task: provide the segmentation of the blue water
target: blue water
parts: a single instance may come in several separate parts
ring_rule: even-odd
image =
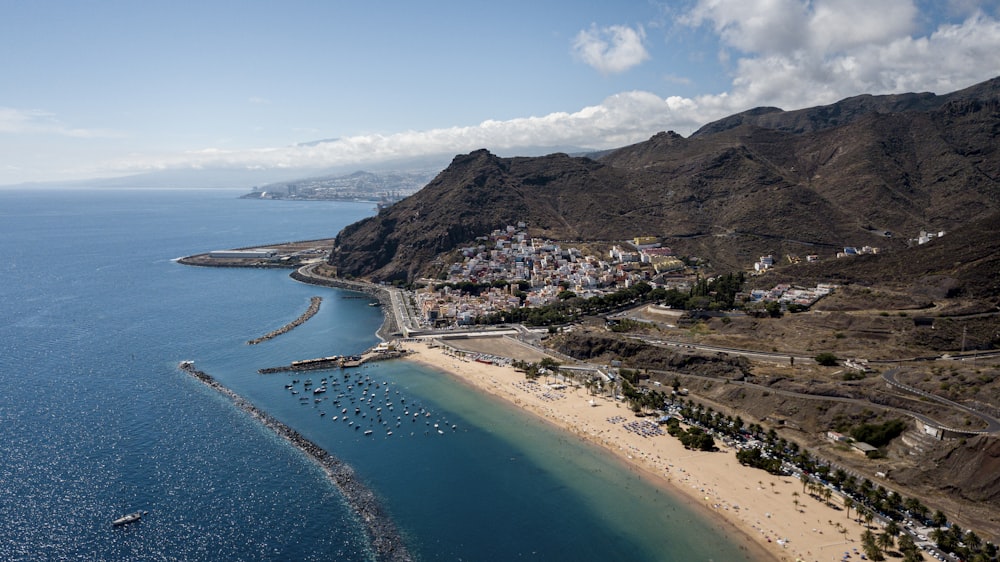
[[[235,190],[0,191],[0,484],[0,560],[371,560],[362,526],[318,466],[219,395],[176,368],[185,359],[350,464],[384,504],[417,560],[745,560],[745,555],[713,527],[600,452],[430,370],[401,361],[356,370],[347,380],[338,372],[259,376],[256,369],[311,357],[359,352],[375,343],[380,311],[344,292],[295,283],[286,271],[201,268],[178,265],[172,258],[210,250],[333,236],[340,228],[374,212],[373,204],[239,200]],[[319,314],[291,332],[254,347],[244,344],[300,316],[314,294],[324,298]],[[121,530],[110,527],[111,519],[134,510],[149,511],[142,521]],[[325,377],[329,388],[318,404],[301,381]]]

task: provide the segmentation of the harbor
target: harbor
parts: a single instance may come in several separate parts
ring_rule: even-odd
[[[259,374],[271,374],[284,372],[308,371],[345,368],[356,368],[370,362],[390,360],[404,357],[408,352],[394,343],[382,342],[359,355],[343,356],[338,355],[293,361],[287,365],[257,369]]]
[[[409,562],[413,559],[406,548],[398,530],[371,490],[359,481],[351,467],[293,429],[257,407],[227,387],[218,382],[214,377],[196,368],[193,361],[182,361],[179,365],[180,369],[230,399],[239,408],[253,417],[307,455],[321,466],[332,483],[338,488],[364,525],[377,559],[381,562]]]

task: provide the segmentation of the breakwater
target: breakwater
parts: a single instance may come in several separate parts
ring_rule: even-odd
[[[192,361],[184,361],[179,364],[180,369],[232,400],[235,405],[252,416],[306,454],[321,466],[329,478],[344,496],[348,504],[363,522],[367,535],[378,560],[386,562],[411,562],[413,559],[406,548],[397,529],[372,492],[357,479],[352,468],[296,431],[255,406],[205,372],[197,369]]]
[[[382,340],[390,339],[391,334],[398,333],[401,329],[395,316],[392,312],[392,301],[387,289],[379,285],[367,282],[322,276],[314,273],[314,266],[310,265],[297,269],[290,274],[290,278],[303,283],[348,290],[368,295],[379,301],[384,312],[383,317],[383,324],[376,334]]]
[[[322,301],[322,297],[316,296],[311,297],[310,304],[306,312],[291,322],[276,330],[270,332],[260,337],[246,341],[247,345],[255,345],[274,338],[288,332],[307,321],[319,311]]]

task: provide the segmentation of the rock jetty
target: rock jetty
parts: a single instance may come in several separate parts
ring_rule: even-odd
[[[316,296],[311,298],[310,305],[305,313],[286,325],[263,336],[247,341],[247,345],[255,345],[274,338],[288,332],[307,321],[319,311],[322,301],[322,297]]]
[[[252,416],[305,453],[322,467],[330,480],[334,483],[344,496],[349,505],[364,524],[369,539],[379,562],[412,562],[413,558],[407,550],[397,529],[372,492],[357,479],[352,468],[293,429],[258,408],[204,372],[196,369],[192,361],[182,361],[179,368],[232,400],[235,405]]]

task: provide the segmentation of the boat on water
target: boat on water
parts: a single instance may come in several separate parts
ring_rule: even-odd
[[[124,526],[140,520],[145,512],[136,512],[127,514],[112,521],[112,526]]]

